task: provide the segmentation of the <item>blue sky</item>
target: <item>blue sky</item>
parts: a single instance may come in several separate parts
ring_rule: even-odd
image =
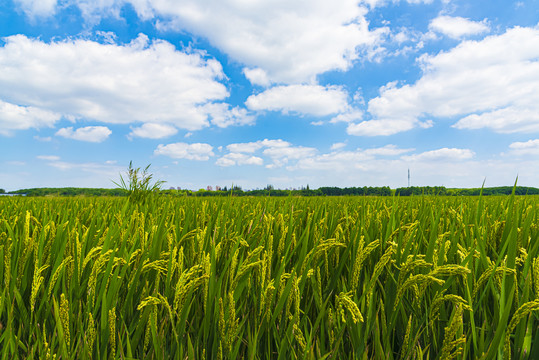
[[[0,188],[11,190],[34,187],[111,187],[132,160],[136,167],[151,164],[151,171],[168,186],[195,189],[235,184],[249,190],[271,184],[278,188],[334,186],[407,186],[407,169],[411,169],[412,185],[466,187],[512,185],[518,174],[519,185],[539,187],[539,0],[518,1],[486,0],[293,0],[3,0],[0,5]]]

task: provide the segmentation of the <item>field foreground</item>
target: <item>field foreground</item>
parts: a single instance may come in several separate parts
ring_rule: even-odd
[[[100,198],[0,198],[0,359],[26,358],[55,359],[222,359],[306,359],[412,359],[539,358],[539,231],[538,197],[447,198],[426,196],[409,198],[353,197],[331,198],[209,198],[159,199],[137,206],[124,199]]]

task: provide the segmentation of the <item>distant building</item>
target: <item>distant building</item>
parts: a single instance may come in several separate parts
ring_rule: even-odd
[[[213,190],[212,186],[208,185],[207,187],[207,191],[213,191]]]
[[[217,184],[215,188],[216,190],[217,191],[221,191],[222,190],[220,186],[218,185]]]

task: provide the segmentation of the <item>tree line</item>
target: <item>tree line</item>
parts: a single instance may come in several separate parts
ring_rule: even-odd
[[[494,195],[511,195],[513,190],[513,186],[508,186],[484,188],[446,188],[442,186],[435,186],[433,187],[427,186],[417,187],[398,188],[395,190],[395,194],[400,196],[423,195],[455,196],[478,196],[482,194],[487,196]],[[515,195],[539,195],[539,188],[518,186],[515,189]]]
[[[321,187],[317,189],[310,189],[309,186],[298,189],[276,189],[269,185],[263,189],[244,190],[239,186],[234,186],[230,188],[224,187],[217,190],[198,189],[200,190],[175,189],[160,190],[159,194],[166,196],[195,196],[199,197],[212,196],[325,196],[416,196],[422,195],[437,196],[466,196],[491,195],[510,195],[514,188],[510,186],[485,188],[446,188],[442,186],[418,186],[393,189],[387,186],[381,187]],[[39,188],[23,189],[7,193],[29,196],[128,196],[127,191],[123,189],[85,188],[67,187],[65,188]],[[539,188],[516,186],[515,195],[539,195]],[[1,188],[0,194],[6,193]]]

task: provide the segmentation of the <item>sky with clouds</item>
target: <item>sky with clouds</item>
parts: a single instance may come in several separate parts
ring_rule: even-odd
[[[238,185],[246,189],[262,188],[269,184],[277,188],[336,186],[407,186],[407,172],[410,168],[412,186],[474,187],[512,185],[518,175],[519,185],[539,187],[539,0],[271,0],[5,0],[0,3],[0,188],[11,190],[34,187],[112,187],[131,160],[140,168],[150,164],[155,177],[167,181],[165,187],[198,188]]]

